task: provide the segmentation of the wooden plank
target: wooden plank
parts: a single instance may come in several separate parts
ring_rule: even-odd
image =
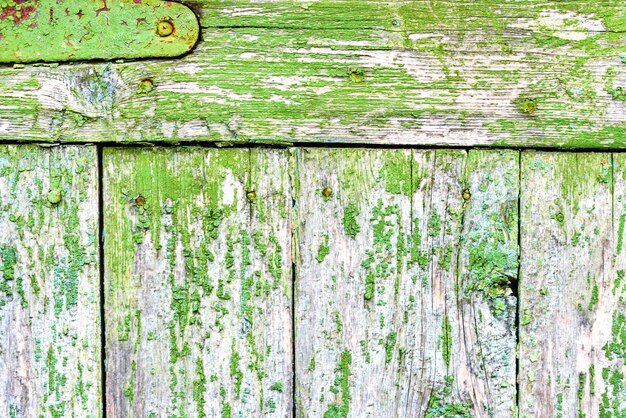
[[[259,416],[263,414],[290,415],[292,407],[291,224],[291,196],[288,152],[276,150],[178,148],[134,149],[104,149],[105,296],[106,314],[107,414],[111,417],[154,416],[167,415],[209,417]]]
[[[299,416],[441,416],[451,413],[501,416],[512,413],[515,398],[515,298],[511,296],[508,277],[517,273],[517,227],[518,153],[509,152],[472,151],[468,159],[464,151],[446,151],[303,149],[297,154],[300,189],[297,199],[299,222],[296,291],[296,403]],[[481,258],[476,251],[494,254],[494,258]]]
[[[212,141],[231,143],[340,142],[345,143],[572,147],[623,147],[626,134],[626,69],[622,57],[626,51],[624,2],[590,0],[498,2],[491,0],[442,2],[408,0],[330,1],[196,1],[194,6],[205,28],[202,40],[193,53],[179,60],[72,65],[50,67],[0,68],[0,140],[19,137],[24,140],[149,142]]]
[[[624,210],[624,156],[617,156],[613,168],[611,154],[555,154],[525,151],[522,160],[521,233],[522,256],[520,298],[520,412],[522,417],[546,416],[567,417],[573,416],[618,417],[626,414],[624,344],[624,258],[621,254]],[[614,170],[616,174],[615,182],[612,177]]]
[[[98,222],[97,154],[94,147],[67,146],[47,149],[32,146],[2,145],[0,152],[0,415],[6,417],[72,416],[97,417],[102,416],[101,395],[101,361]]]

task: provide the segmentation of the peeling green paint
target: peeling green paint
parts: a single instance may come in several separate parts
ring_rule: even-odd
[[[98,2],[83,0],[13,0],[0,3],[0,63],[46,61],[50,62],[101,59],[160,57],[174,57],[189,51],[195,44],[199,34],[199,25],[193,12],[182,4],[157,0]],[[163,26],[168,26],[172,31],[164,33]]]
[[[342,221],[346,235],[354,239],[361,230],[356,218],[360,215],[360,210],[355,202],[351,202],[346,205],[344,211],[344,215]]]
[[[442,324],[441,336],[440,337],[439,346],[446,368],[449,368],[451,356],[453,355],[452,350],[452,331],[451,324],[448,317],[446,315],[443,319]]]
[[[323,415],[324,418],[348,418],[351,397],[350,394],[350,367],[352,363],[352,357],[351,352],[346,350],[341,353],[339,363],[336,370],[336,377],[331,388],[331,392],[336,393],[340,400],[338,403],[334,403],[330,405]]]

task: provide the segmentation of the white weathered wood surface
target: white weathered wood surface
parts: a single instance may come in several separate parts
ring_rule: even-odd
[[[299,218],[297,272],[295,297],[296,341],[296,402],[298,416],[360,417],[407,416],[511,416],[515,407],[515,298],[511,296],[509,277],[514,283],[517,270],[517,228],[518,156],[517,152],[473,151],[445,151],[306,149],[298,151],[297,171],[300,183],[297,204]],[[474,249],[495,257],[478,257]]]
[[[102,413],[99,268],[97,155],[95,147],[67,146],[47,149],[34,146],[0,145],[0,417],[100,417]]]
[[[562,417],[622,417],[626,412],[626,398],[624,374],[626,370],[626,338],[624,294],[625,290],[623,237],[625,210],[625,173],[624,156],[620,154],[579,154],[524,152],[522,159],[521,231],[522,255],[520,297],[520,416],[525,417],[547,416]]]
[[[216,417],[261,416],[292,416],[291,220],[290,152],[280,150],[216,149],[161,149],[105,149],[104,158],[104,197],[107,412],[109,417],[178,416]]]

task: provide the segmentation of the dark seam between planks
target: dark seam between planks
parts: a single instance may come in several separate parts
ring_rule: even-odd
[[[234,143],[215,141],[183,141],[175,143],[169,142],[152,142],[78,141],[68,142],[16,141],[0,140],[0,145],[26,145],[39,146],[45,148],[61,146],[95,146],[99,148],[194,148],[220,149],[225,148],[264,149],[296,149],[317,148],[340,149],[377,149],[438,150],[454,149],[467,151],[474,150],[515,151],[522,152],[533,151],[553,153],[626,153],[626,147],[616,148],[607,147],[585,148],[563,148],[544,146],[497,146],[475,145],[462,146],[453,144],[447,145],[423,145],[415,144],[411,145],[403,144],[348,143],[338,142],[327,143],[323,142],[289,142],[285,141],[273,143],[268,142]]]
[[[511,283],[511,288],[514,292],[516,299],[515,332],[516,341],[515,350],[515,376],[516,398],[516,405],[517,417],[520,417],[521,399],[521,390],[519,381],[520,375],[520,355],[519,351],[520,341],[521,289],[522,250],[522,207],[521,203],[522,191],[522,181],[523,169],[522,164],[523,158],[523,152],[518,152],[518,183],[517,216],[518,229],[517,233],[518,255],[517,280],[516,284]]]
[[[99,285],[100,308],[101,356],[100,360],[101,364],[101,393],[102,417],[107,418],[107,407],[106,396],[107,392],[106,377],[106,342],[105,301],[105,297],[104,282],[105,278],[104,263],[105,254],[104,247],[104,198],[103,187],[104,183],[103,178],[103,147],[98,145],[97,150],[98,196],[98,222],[99,228],[98,232],[99,258],[98,262],[99,274]]]

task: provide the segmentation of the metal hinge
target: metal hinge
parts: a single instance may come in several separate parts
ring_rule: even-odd
[[[0,0],[0,63],[56,62],[99,59],[106,60],[180,56],[194,47],[199,35],[199,24],[196,16],[188,7],[176,2],[156,0]]]

